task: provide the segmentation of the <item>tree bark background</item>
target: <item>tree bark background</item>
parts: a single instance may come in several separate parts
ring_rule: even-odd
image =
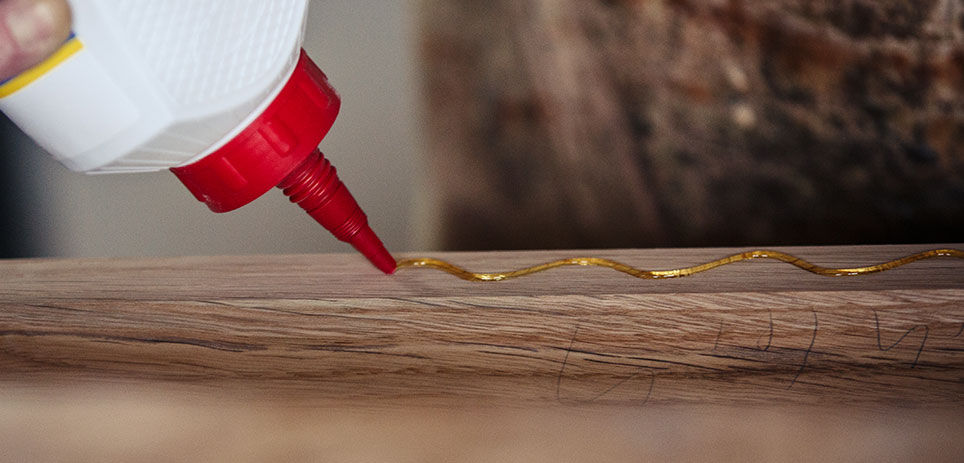
[[[964,0],[635,0],[422,0],[419,11],[429,162],[441,203],[443,247],[454,249],[567,248],[954,241],[964,232]]]

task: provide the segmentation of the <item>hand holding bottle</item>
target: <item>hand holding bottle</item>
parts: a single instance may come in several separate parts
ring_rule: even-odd
[[[69,35],[71,19],[70,9],[65,0],[0,0],[0,80],[9,78],[37,64],[59,48]]]

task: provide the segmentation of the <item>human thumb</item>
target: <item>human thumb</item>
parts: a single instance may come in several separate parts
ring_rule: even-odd
[[[7,79],[39,63],[59,48],[70,34],[71,11],[65,0],[0,0],[0,79]]]

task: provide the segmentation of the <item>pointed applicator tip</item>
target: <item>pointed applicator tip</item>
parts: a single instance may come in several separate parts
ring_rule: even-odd
[[[338,177],[335,167],[316,149],[278,185],[292,202],[296,203],[337,238],[349,243],[365,256],[371,263],[386,274],[392,274],[396,269],[396,261],[388,252],[381,241],[373,232],[367,222],[367,218],[350,193]]]
[[[397,267],[396,261],[387,250],[381,241],[375,234],[367,224],[353,237],[350,242],[352,246],[366,257],[373,265],[386,274],[393,274]]]

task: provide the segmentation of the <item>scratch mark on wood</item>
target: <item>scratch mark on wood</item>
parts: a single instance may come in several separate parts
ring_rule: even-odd
[[[644,367],[638,364],[629,363],[623,362],[616,362],[596,359],[588,358],[584,360],[592,363],[619,366],[624,366],[636,368],[649,368],[655,370],[669,370],[669,367]]]
[[[768,361],[732,355],[722,354],[700,353],[696,355],[724,359],[739,360],[756,363],[770,363]],[[733,365],[728,365],[727,368],[733,368]]]
[[[916,367],[929,335],[929,326],[922,324],[918,324],[904,332],[896,341],[886,348],[882,344],[878,311],[873,310],[874,315],[877,340],[877,345],[879,350],[885,352],[890,350],[896,346],[906,337],[919,328],[924,328],[924,334],[920,345],[913,361],[911,364],[911,368]]]
[[[658,359],[649,357],[645,357],[631,356],[629,359],[639,360],[651,362],[663,363],[683,366],[714,371],[726,371],[725,369],[717,368],[685,362],[668,360],[664,359]]]
[[[929,327],[924,324],[924,335],[920,346],[917,352],[914,360],[911,365],[911,368],[915,368],[918,363],[920,357],[928,338],[929,334]]]
[[[416,354],[387,352],[379,350],[372,350],[349,347],[342,347],[327,345],[306,345],[305,349],[331,352],[350,353],[354,353],[402,357],[421,359],[429,359],[429,357]]]
[[[651,380],[647,394],[643,401],[639,404],[640,406],[648,403],[652,395],[654,388],[656,375],[654,371],[651,369],[640,368],[638,371],[626,378],[620,381],[588,401],[593,402],[599,399],[623,384],[635,378],[643,371],[649,371],[651,375]]]
[[[502,356],[523,358],[533,360],[547,361],[552,362],[556,362],[555,360],[543,358],[538,356],[529,355],[517,353],[507,352],[494,351],[490,350],[478,350],[479,353],[494,355]]]
[[[533,352],[538,352],[538,349],[533,347],[520,346],[504,344],[498,344],[482,342],[456,341],[451,341],[455,344],[497,348],[500,348],[518,350],[523,350]]]
[[[242,311],[261,311],[286,315],[329,318],[353,320],[374,321],[380,321],[396,323],[402,320],[395,318],[338,314],[327,312],[306,312],[294,310],[288,310],[257,305],[236,305],[216,301],[206,300],[198,302],[227,307]]]
[[[655,381],[655,371],[659,367],[642,367],[632,364],[621,363],[604,361],[595,359],[586,359],[590,362],[623,366],[637,367],[637,371],[631,375],[619,381],[595,396],[584,402],[589,403],[596,401],[620,386],[637,377],[644,371],[648,371],[652,374],[649,388],[646,396],[640,405],[647,404],[653,393]],[[574,351],[573,347],[579,329],[578,325],[575,326],[560,369],[556,381],[556,400],[559,402],[564,402],[561,395],[561,384],[570,354]],[[594,355],[597,353],[586,351],[576,351],[579,352]]]
[[[793,379],[787,388],[788,390],[793,387],[793,386],[806,367],[807,365],[808,358],[814,346],[818,330],[818,319],[817,314],[815,310],[813,310],[814,323],[813,332],[810,344],[804,354],[803,360],[799,369],[796,373]]]
[[[137,337],[62,331],[39,331],[17,330],[5,330],[0,332],[0,337],[9,336],[41,337],[56,336],[63,336],[94,340],[104,340],[135,343],[164,344],[172,344],[185,345],[229,352],[240,352],[262,350],[268,349],[265,345],[247,344],[215,340],[209,340],[178,337],[161,338],[153,337],[141,338]]]
[[[577,324],[574,328],[572,336],[568,347],[565,354],[562,365],[557,376],[556,387],[556,399],[558,402],[562,402],[560,392],[561,385],[563,374],[568,363],[568,359],[572,349],[579,327]]]
[[[552,347],[553,349],[562,350],[566,350],[571,353],[578,353],[596,356],[600,357],[617,358],[626,358],[625,356],[619,355],[588,350],[571,348],[566,348]]]
[[[766,346],[761,349],[762,351],[766,352],[771,348],[774,333],[774,329],[773,316],[772,309],[768,309],[769,315],[769,329],[768,340]],[[757,346],[759,349],[759,338],[757,342]]]
[[[448,306],[433,303],[422,300],[416,300],[408,298],[398,297],[389,297],[388,299],[400,302],[404,302],[432,307],[449,308]]]
[[[459,304],[470,307],[500,311],[506,311],[541,314],[556,315],[563,315],[563,313],[558,311],[546,309],[540,309],[519,307],[501,306],[488,305],[464,301],[460,301]]]
[[[74,312],[82,312],[80,313],[89,312],[90,311],[79,309],[66,307],[46,304],[28,304],[26,306],[41,309],[48,309],[61,311]]]
[[[723,320],[720,320],[719,329],[713,346],[713,350],[717,350],[719,343],[723,330]]]

